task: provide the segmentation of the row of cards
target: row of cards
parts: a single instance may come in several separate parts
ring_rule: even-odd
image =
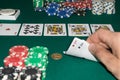
[[[16,35],[23,36],[43,36],[41,35],[48,36],[67,36],[67,30],[68,32],[68,36],[88,36],[95,32],[97,30],[101,28],[107,29],[111,31],[114,31],[111,24],[90,24],[90,27],[89,24],[67,24],[67,26],[66,28],[66,24],[42,24],[30,23],[16,24],[0,23],[0,36],[18,36]]]

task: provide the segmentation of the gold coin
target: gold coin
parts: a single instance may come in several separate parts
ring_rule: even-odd
[[[62,54],[58,53],[53,53],[51,56],[52,59],[56,60],[60,60],[62,58]]]

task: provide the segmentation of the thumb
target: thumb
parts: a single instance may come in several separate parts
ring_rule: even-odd
[[[93,43],[89,45],[89,51],[97,58],[106,66],[106,68],[114,74],[118,68],[119,67],[115,65],[118,64],[118,59],[108,50],[104,47],[98,44],[93,44]]]

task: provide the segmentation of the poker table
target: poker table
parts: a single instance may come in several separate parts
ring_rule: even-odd
[[[96,62],[80,58],[66,55],[63,54],[63,51],[67,50],[70,44],[74,37],[66,36],[56,36],[52,37],[48,36],[0,36],[0,66],[4,66],[3,61],[5,57],[9,55],[8,53],[10,48],[11,47],[17,45],[25,45],[29,47],[30,48],[36,46],[46,46],[49,50],[48,59],[49,57],[49,63],[47,67],[47,73],[46,80],[116,80],[116,79],[105,67],[102,63],[98,62]],[[86,15],[87,16],[78,16],[74,14],[69,18],[65,18],[61,19],[56,16],[46,16],[48,15],[44,12],[35,12],[33,8],[33,5],[32,0],[0,0],[0,8],[13,8],[22,10],[20,15],[16,21],[0,20],[0,23],[41,23],[45,24],[46,23],[65,23],[66,25],[69,23],[79,23],[98,24],[112,24],[113,28],[116,32],[119,32],[120,30],[120,6],[119,8],[120,1],[118,0],[116,0],[116,14],[112,15],[106,15],[106,14],[98,16],[97,15],[93,15],[89,10]],[[51,54],[56,52],[62,54],[62,59],[58,60],[54,60],[51,58]],[[80,37],[78,38],[86,40],[88,38],[86,37]],[[100,33],[103,34],[105,33]]]

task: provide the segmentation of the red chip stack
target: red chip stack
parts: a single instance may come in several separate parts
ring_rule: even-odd
[[[20,46],[13,46],[13,47],[9,49],[9,54],[12,56],[17,56],[26,58],[28,54],[28,49],[29,51],[28,47],[27,47],[23,45],[18,45]]]
[[[62,5],[66,6],[73,7],[77,9],[84,9],[88,8],[86,9],[91,10],[92,6],[92,1],[90,0],[80,0],[82,1],[74,2],[64,2],[64,4]]]
[[[9,56],[7,56],[4,60],[4,65],[6,66],[10,65],[18,67],[23,68],[25,67],[24,60],[26,57],[27,57],[29,48],[23,45],[17,45],[19,46],[14,46],[9,49]]]
[[[11,55],[7,56],[4,60],[4,65],[7,66],[12,65],[13,66],[22,68],[25,67],[24,60],[24,58],[22,58],[15,56],[9,56]]]

